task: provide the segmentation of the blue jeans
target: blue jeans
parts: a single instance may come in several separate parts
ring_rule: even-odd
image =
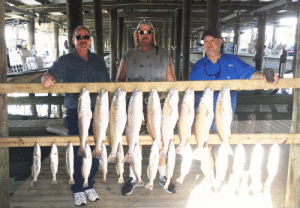
[[[97,173],[99,166],[99,160],[95,158],[92,159],[92,165],[89,178],[88,179],[88,186],[87,188],[83,188],[83,183],[84,181],[81,170],[82,164],[82,157],[80,156],[78,157],[77,155],[79,147],[80,146],[74,146],[74,174],[73,176],[75,183],[74,185],[71,185],[71,190],[75,193],[80,192],[84,192],[85,190],[93,188],[93,186],[95,182],[93,179]],[[65,122],[65,126],[69,131],[69,135],[79,135],[78,122],[78,118],[77,109],[68,109],[67,112],[67,116]],[[89,130],[89,135],[93,135],[93,121],[92,119]],[[92,146],[91,149],[92,150],[96,147]]]

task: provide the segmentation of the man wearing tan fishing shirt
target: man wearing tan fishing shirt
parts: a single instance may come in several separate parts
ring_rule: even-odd
[[[137,28],[134,33],[135,48],[130,50],[124,54],[121,60],[117,78],[117,82],[127,82],[160,81],[176,81],[173,70],[172,60],[168,53],[166,49],[158,47],[156,43],[155,36],[155,31],[153,26],[151,22],[147,20],[143,20],[138,23]],[[121,191],[123,195],[129,195],[136,186],[137,178],[135,174],[132,166],[130,164],[129,176],[128,180],[123,186]],[[158,171],[159,170],[159,183],[162,187],[166,182],[166,159],[160,156]],[[169,193],[175,193],[176,189],[175,185],[171,182],[168,189],[166,191]],[[146,107],[144,104],[144,108]]]

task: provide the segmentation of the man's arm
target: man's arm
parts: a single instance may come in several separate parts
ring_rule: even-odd
[[[52,76],[47,72],[46,73],[45,72],[41,78],[41,82],[42,86],[47,88],[51,87],[50,88],[55,85],[56,81],[54,77]]]
[[[122,57],[118,71],[118,74],[116,80],[118,82],[125,82],[126,80],[126,67],[124,59]]]
[[[252,76],[249,78],[253,80],[256,79],[264,79],[266,83],[267,81],[267,80],[264,74],[262,73],[264,72],[262,72],[258,71],[254,72]],[[278,81],[279,78],[277,73],[274,73],[274,80],[273,84],[275,85],[279,82]]]
[[[176,81],[175,74],[174,76],[173,64],[172,59],[173,58],[169,57],[169,66],[167,70],[167,80],[165,81]]]

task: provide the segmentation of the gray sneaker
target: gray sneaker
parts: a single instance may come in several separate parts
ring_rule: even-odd
[[[95,190],[94,188],[90,189],[85,190],[85,194],[87,197],[89,201],[93,202],[99,200],[99,196]]]
[[[170,183],[167,190],[166,188],[165,191],[171,194],[176,193],[176,187],[175,185],[171,180]],[[159,185],[163,187],[165,186],[167,179],[165,176],[163,178],[159,180]]]
[[[86,197],[85,193],[83,192],[77,192],[79,193],[74,193],[74,204],[77,206],[83,206],[87,204]]]

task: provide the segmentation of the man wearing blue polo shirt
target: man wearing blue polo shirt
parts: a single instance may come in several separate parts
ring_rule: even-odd
[[[44,87],[50,88],[55,85],[56,82],[72,83],[81,82],[110,82],[109,76],[103,58],[96,54],[91,53],[89,49],[91,42],[89,30],[83,26],[77,26],[74,31],[72,40],[75,46],[75,51],[66,55],[61,56],[45,74],[41,77],[41,82]],[[79,146],[74,146],[74,174],[73,176],[75,183],[70,187],[74,194],[74,202],[76,206],[82,206],[87,204],[86,197],[91,201],[95,201],[99,199],[99,196],[93,187],[95,182],[93,179],[97,172],[99,163],[98,159],[93,158],[91,171],[88,179],[89,183],[87,188],[83,188],[83,178],[81,173],[82,157],[77,156]],[[77,110],[79,97],[79,93],[66,93],[64,104],[67,109],[66,126],[69,131],[69,135],[79,135]],[[93,110],[96,100],[97,93],[91,93],[91,106]],[[91,127],[88,131],[90,135],[93,133]],[[92,119],[90,127],[92,126]]]
[[[227,54],[223,54],[220,49],[222,44],[222,39],[219,31],[215,28],[210,28],[203,33],[202,40],[204,40],[204,46],[205,52],[207,56],[197,61],[193,68],[189,79],[190,81],[199,80],[221,80],[244,79],[262,79],[266,79],[263,73],[255,70],[253,67],[244,62],[234,55]],[[231,91],[231,98],[233,113],[235,112],[236,104],[237,91]],[[200,100],[202,92],[195,92],[195,110],[197,110]],[[214,106],[215,108],[217,98],[219,92],[215,92],[214,97]],[[274,75],[274,80],[273,84],[276,84],[278,81],[278,76],[276,72]],[[216,132],[215,121],[214,119],[211,130]]]

